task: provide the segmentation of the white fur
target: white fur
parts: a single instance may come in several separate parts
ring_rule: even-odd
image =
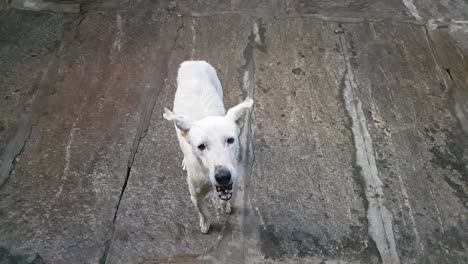
[[[237,124],[244,112],[252,107],[253,101],[250,97],[240,104],[230,109],[226,114],[223,102],[223,90],[214,68],[205,61],[186,61],[181,64],[178,72],[177,83],[174,105],[174,112],[165,109],[164,118],[175,123],[179,144],[184,156],[182,166],[187,172],[187,178],[192,201],[199,213],[200,219],[200,228],[202,233],[207,233],[210,225],[208,218],[208,214],[205,204],[205,197],[217,182],[215,178],[215,166],[227,169],[231,174],[231,183],[235,182],[237,178],[237,157],[239,146],[239,128]],[[230,213],[230,202],[220,200],[225,213]],[[203,144],[207,147],[202,151],[197,147]],[[234,143],[228,143],[228,138],[234,138]]]

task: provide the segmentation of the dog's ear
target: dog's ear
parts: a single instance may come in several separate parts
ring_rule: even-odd
[[[164,112],[163,116],[166,120],[174,122],[175,126],[179,129],[180,129],[182,136],[186,137],[186,135],[189,131],[192,124],[192,121],[187,118],[187,117],[183,115],[177,114],[173,112],[167,108],[164,108],[165,112]]]
[[[237,123],[241,120],[240,119],[245,111],[250,109],[253,105],[253,100],[252,98],[248,96],[243,102],[229,109],[226,114],[226,117],[231,119],[232,120]]]

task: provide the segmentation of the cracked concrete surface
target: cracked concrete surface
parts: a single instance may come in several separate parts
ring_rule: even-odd
[[[367,211],[368,231],[370,238],[375,242],[383,263],[399,263],[399,257],[396,251],[392,223],[392,216],[384,204],[383,183],[379,177],[379,172],[377,168],[375,154],[372,139],[369,132],[366,118],[363,111],[362,103],[357,93],[359,93],[359,88],[354,74],[354,70],[351,64],[351,59],[350,50],[354,48],[348,42],[345,35],[341,32],[340,39],[341,48],[346,67],[342,82],[343,90],[342,92],[347,114],[351,120],[356,160],[356,164],[364,181],[365,198],[367,201]]]
[[[52,6],[73,5],[73,13],[57,9],[41,12],[18,10],[25,0],[3,4],[0,17],[0,263],[468,263],[468,69],[468,27],[465,1],[401,0],[350,1],[334,0],[312,1],[120,1],[98,0],[53,2]],[[224,88],[226,107],[235,105],[248,95],[255,99],[254,111],[244,119],[240,140],[242,165],[231,216],[217,215],[211,207],[213,225],[208,235],[199,234],[195,209],[190,202],[184,172],[180,169],[181,155],[172,125],[162,119],[162,109],[173,104],[177,66],[186,59],[205,59],[216,68]],[[209,197],[210,208],[217,197]]]

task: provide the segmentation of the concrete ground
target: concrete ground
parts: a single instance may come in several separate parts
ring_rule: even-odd
[[[396,263],[468,263],[468,2],[461,0],[392,0],[190,1],[41,1],[2,1],[0,18],[0,263]],[[217,70],[225,90],[225,105],[232,106],[250,94],[255,100],[254,112],[245,119],[241,136],[243,164],[231,216],[219,216],[211,209],[213,226],[207,236],[199,233],[197,214],[190,201],[173,126],[162,118],[163,107],[172,106],[177,66],[187,59],[207,59]]]

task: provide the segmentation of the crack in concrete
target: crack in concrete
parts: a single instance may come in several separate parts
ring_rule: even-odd
[[[200,12],[193,12],[185,13],[184,16],[189,17],[210,17],[228,15],[233,15],[248,16],[254,19],[265,19],[272,18],[278,20],[305,18],[309,18],[321,20],[329,22],[344,23],[348,23],[352,24],[357,23],[369,23],[390,22],[394,23],[411,24],[423,26],[427,21],[422,19],[420,20],[416,20],[409,18],[398,17],[375,14],[361,13],[357,13],[351,16],[349,15],[337,12],[338,13],[288,13],[285,15],[275,15],[263,14],[254,10],[230,10],[228,11]]]
[[[453,80],[454,79],[449,68],[445,69],[445,70],[447,73],[450,79]]]
[[[242,194],[243,210],[241,222],[242,240],[242,254],[241,259],[244,263],[246,256],[246,237],[248,238],[249,234],[246,234],[245,225],[248,224],[253,226],[257,221],[251,217],[255,215],[247,211],[254,208],[250,200],[250,184],[253,173],[253,168],[256,159],[252,141],[252,117],[255,106],[253,106],[249,113],[245,118],[245,122],[242,128],[242,134],[244,138],[245,151],[244,168],[243,190]],[[242,84],[241,86],[244,97],[249,96],[254,99],[255,86],[256,66],[254,53],[255,49],[266,52],[265,29],[261,19],[255,19],[252,24],[252,30],[248,40],[248,42],[243,52],[243,56],[245,61],[244,65],[239,69],[240,73],[244,70],[244,73],[238,76],[242,76]]]
[[[424,26],[424,28],[423,28],[426,41],[428,45],[429,50],[433,59],[436,70],[438,71],[444,82],[445,87],[449,88],[449,85],[447,81],[447,78],[444,77],[444,74],[440,65],[439,59],[436,52],[435,47],[435,45],[429,33],[429,31],[428,27],[431,27],[429,26]],[[451,79],[451,73],[449,76],[450,71],[446,71],[447,76]]]
[[[245,226],[246,222],[247,208],[250,203],[248,189],[249,191],[250,181],[253,171],[253,166],[255,159],[251,137],[252,137],[251,130],[251,119],[254,105],[249,113],[245,118],[245,122],[242,127],[242,131],[241,135],[244,135],[245,143],[245,160],[242,160],[245,165],[244,170],[243,189],[241,193],[244,211],[241,218],[242,246],[243,244],[241,260],[244,261],[245,257]],[[244,73],[242,76],[242,91],[244,95],[244,99],[248,95],[253,98],[253,94],[255,86],[255,66],[254,49],[261,47],[263,38],[259,34],[259,23],[261,26],[261,20],[253,22],[252,31],[249,37],[249,41],[246,47],[247,53],[244,49],[243,55],[246,63],[243,65]]]
[[[33,125],[32,120],[32,114],[31,113],[27,114],[23,114],[20,119],[19,124],[17,130],[13,139],[9,140],[7,145],[0,159],[1,160],[0,173],[0,187],[5,183],[10,176],[13,171],[16,164],[17,159],[22,154],[27,143],[31,136],[32,132]],[[33,101],[35,96],[33,96]]]
[[[415,5],[413,0],[402,0],[404,4],[410,13],[415,19],[419,20],[423,19],[422,18],[419,14],[417,10],[417,9],[416,5]]]
[[[428,26],[425,26],[424,29],[425,36],[428,47],[433,59],[436,69],[440,75],[443,81],[445,86],[448,90],[450,95],[453,102],[454,107],[451,112],[455,116],[458,123],[464,133],[468,136],[468,106],[465,105],[463,101],[463,97],[458,95],[457,93],[455,81],[456,81],[449,67],[448,67],[443,70],[441,64],[440,59],[436,51],[436,46],[429,32]],[[460,53],[462,57],[464,53]]]
[[[144,107],[140,121],[137,127],[137,130],[129,156],[127,166],[127,170],[125,178],[119,197],[113,217],[111,234],[109,239],[105,242],[103,254],[99,261],[100,264],[104,264],[107,263],[107,259],[115,232],[116,224],[121,203],[130,179],[132,168],[136,154],[137,153],[142,139],[144,139],[147,134],[154,108],[160,93],[164,86],[168,74],[169,60],[171,54],[175,47],[180,35],[180,31],[184,28],[185,24],[182,22],[175,31],[175,36],[172,42],[165,42],[167,46],[163,46],[161,54],[165,55],[159,60],[162,66],[158,79],[159,83],[152,90],[149,86],[145,88],[149,89],[143,94],[151,94],[143,98],[143,107]]]
[[[56,91],[49,92],[48,89],[52,89],[54,78],[59,72],[59,59],[63,54],[65,49],[66,37],[65,37],[58,48],[51,57],[49,62],[43,71],[38,76],[38,80],[32,90],[32,95],[27,104],[26,113],[23,113],[17,126],[16,132],[12,139],[8,140],[6,147],[0,158],[1,162],[0,167],[0,188],[6,182],[15,168],[16,162],[23,152],[28,142],[31,137],[33,128],[38,124],[37,115],[43,107],[43,99],[47,96],[54,93]]]
[[[264,38],[264,34],[265,30],[262,25],[261,19],[253,21],[251,33],[250,33],[247,44],[242,53],[245,63],[238,68],[238,73],[241,78],[239,80],[239,87],[241,87],[242,96],[245,98],[249,95],[249,91],[253,97],[253,92],[255,84],[255,67],[254,54],[253,56],[254,49],[258,49],[266,53],[266,47]],[[243,160],[244,151],[243,148],[243,144],[240,147],[240,160]],[[242,134],[244,126],[241,126],[241,133]],[[249,154],[246,150],[245,154]]]
[[[360,174],[364,181],[365,198],[367,202],[368,233],[370,237],[375,243],[383,263],[390,263],[395,264],[400,262],[396,247],[392,223],[392,215],[384,205],[383,183],[379,177],[374,155],[372,139],[368,130],[366,118],[363,111],[361,101],[357,94],[358,86],[355,79],[353,69],[351,65],[347,39],[343,33],[340,33],[339,38],[346,69],[343,78],[343,89],[342,94],[344,99],[346,111],[352,122],[351,130],[354,140],[354,146],[356,153],[356,163],[361,168]]]
[[[390,16],[383,14],[374,14],[363,12],[355,12],[351,13],[335,12],[305,13],[285,12],[285,14],[268,14],[264,12],[260,12],[257,10],[228,10],[226,11],[196,12],[168,13],[166,17],[187,17],[191,18],[206,17],[211,17],[229,15],[247,16],[253,19],[271,19],[280,20],[304,18],[311,18],[329,22],[354,24],[357,23],[381,23],[385,22],[401,24],[410,24],[423,26],[429,21],[425,19],[416,20],[408,16]],[[128,10],[116,9],[114,10],[85,10],[89,13],[105,14],[120,13],[128,13]],[[148,10],[135,8],[131,12],[145,12]],[[453,21],[453,24],[462,24],[458,21]]]
[[[308,13],[294,13],[286,12],[285,15],[271,15],[262,13],[255,10],[230,10],[228,11],[200,12],[190,12],[183,14],[183,16],[195,18],[202,17],[211,17],[229,15],[234,15],[251,17],[253,19],[268,19],[283,20],[303,18],[317,19],[321,21],[345,24],[387,23],[400,24],[407,24],[417,26],[427,26],[433,29],[444,29],[448,28],[452,30],[468,30],[468,21],[465,20],[424,18],[417,16],[413,18],[402,16],[391,16],[384,14],[375,14],[363,12],[343,13],[345,12],[330,12]]]
[[[451,19],[447,21],[433,18],[416,18],[413,16],[394,16],[383,14],[364,12],[328,12],[308,13],[286,12],[283,14],[270,14],[253,9],[251,10],[232,10],[222,11],[200,12],[194,12],[169,13],[165,15],[168,17],[186,17],[190,18],[209,17],[232,15],[244,16],[249,17],[252,19],[268,19],[283,20],[303,18],[309,18],[329,22],[347,24],[383,23],[408,24],[418,26],[429,26],[438,29],[450,28],[455,30],[458,29],[468,28],[468,21]],[[85,12],[99,14],[107,14],[118,13],[122,14],[130,12],[124,9],[103,10],[97,9],[95,10],[84,10]],[[132,12],[146,12],[147,9],[132,8]]]
[[[137,128],[137,136],[135,137],[131,153],[128,162],[128,166],[130,169],[133,165],[134,159],[138,149],[140,142],[146,135],[149,128],[150,122],[154,107],[155,107],[159,93],[161,92],[168,74],[168,62],[171,51],[174,50],[177,41],[179,37],[180,31],[185,25],[183,22],[177,29],[175,33],[176,35],[172,43],[169,47],[164,48],[161,54],[166,54],[161,60],[165,66],[163,71],[160,76],[162,81],[159,86],[159,89],[156,90],[155,96],[147,96],[143,99],[151,100],[144,103],[146,107],[143,113],[142,120],[140,124]]]

